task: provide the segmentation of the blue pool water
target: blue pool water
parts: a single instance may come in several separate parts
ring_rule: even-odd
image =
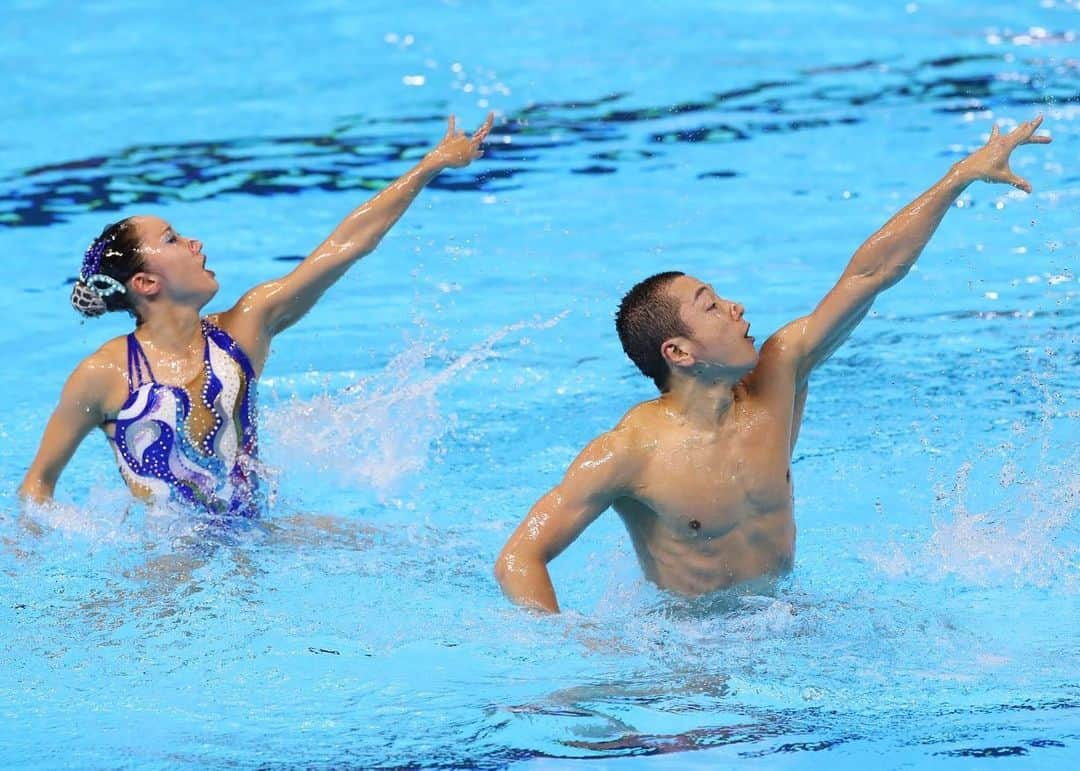
[[[0,153],[0,244],[8,273],[0,292],[12,319],[0,332],[9,365],[1,372],[0,749],[4,767],[533,767],[794,768],[1070,768],[1080,763],[1080,378],[1077,258],[1080,235],[1080,7],[1075,0],[961,2],[577,3],[246,3],[12,2],[6,6],[0,62],[7,86]],[[605,515],[552,565],[565,614],[541,618],[508,606],[491,577],[494,556],[515,524],[585,442],[653,392],[619,350],[611,316],[621,294],[640,277],[671,267],[697,274],[744,304],[759,338],[814,305],[863,239],[985,137],[994,121],[1023,120],[1041,111],[1055,143],[1017,152],[1013,167],[1036,187],[1032,196],[978,184],[965,194],[913,270],[814,379],[793,468],[799,538],[796,568],[772,595],[680,601],[644,582],[618,518]],[[355,268],[302,323],[278,339],[260,388],[264,457],[275,492],[267,525],[209,541],[190,516],[131,507],[102,436],[90,437],[68,467],[39,539],[18,527],[15,493],[68,371],[105,339],[129,330],[123,317],[80,323],[65,299],[84,246],[106,223],[135,212],[154,212],[201,240],[224,289],[210,310],[225,308],[252,284],[288,270],[352,208],[407,167],[441,134],[447,112],[475,125],[490,108],[500,116],[484,160],[435,182],[373,255]]]

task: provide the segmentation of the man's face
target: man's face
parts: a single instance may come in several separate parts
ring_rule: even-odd
[[[746,373],[756,365],[758,357],[753,338],[748,335],[750,324],[743,318],[744,308],[740,304],[719,297],[711,286],[691,276],[678,276],[668,285],[667,292],[678,301],[680,315],[689,333],[683,338],[673,338],[681,352],[690,356],[688,360],[671,362],[675,365],[684,364],[698,371],[720,372],[729,371]]]
[[[133,223],[139,238],[141,255],[145,264],[145,272],[157,278],[161,285],[161,291],[171,298],[182,301],[193,301],[204,304],[216,294],[219,286],[214,273],[205,267],[206,257],[202,251],[202,244],[199,240],[183,237],[176,233],[168,222],[153,216],[141,216],[134,219]]]

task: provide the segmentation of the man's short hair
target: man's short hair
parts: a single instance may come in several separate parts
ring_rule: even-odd
[[[680,315],[678,301],[667,292],[668,285],[676,278],[685,274],[679,271],[668,271],[651,276],[636,284],[623,298],[616,314],[616,329],[624,350],[641,372],[652,379],[662,392],[667,390],[670,369],[661,352],[661,344],[671,337],[688,335],[688,331]]]

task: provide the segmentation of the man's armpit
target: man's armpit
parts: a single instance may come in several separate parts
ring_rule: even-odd
[[[762,347],[757,364],[748,377],[748,389],[753,397],[769,399],[791,399],[794,395],[801,352],[795,337],[797,331],[786,327],[770,337]]]

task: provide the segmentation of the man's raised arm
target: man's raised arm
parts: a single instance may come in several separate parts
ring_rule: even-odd
[[[561,483],[538,500],[508,540],[497,559],[495,575],[505,595],[518,604],[555,613],[559,612],[559,606],[546,564],[555,558],[622,494],[628,491],[635,464],[628,428],[617,428],[596,438],[581,452],[568,469]]]
[[[1020,125],[1005,136],[994,126],[987,144],[955,164],[943,178],[898,213],[859,247],[837,283],[811,314],[792,322],[777,332],[762,348],[762,362],[767,370],[774,362],[786,362],[796,366],[796,384],[804,384],[811,371],[831,355],[865,316],[877,294],[897,283],[907,274],[952,204],[968,185],[977,180],[1010,184],[1026,192],[1032,191],[1030,184],[1010,170],[1009,159],[1012,151],[1020,145],[1049,143],[1051,138],[1034,134],[1042,121],[1041,116]]]

